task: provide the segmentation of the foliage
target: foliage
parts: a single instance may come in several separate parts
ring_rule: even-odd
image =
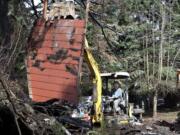
[[[179,9],[177,9],[180,5],[179,1],[161,1],[135,0],[137,1],[130,0],[114,1],[106,0],[102,5],[102,9],[97,9],[96,12],[99,13],[103,12],[102,16],[97,19],[103,24],[106,35],[109,43],[98,40],[94,37],[89,38],[89,41],[95,43],[91,47],[95,47],[99,42],[102,43],[98,54],[100,59],[97,59],[102,72],[127,71],[131,73],[132,84],[136,86],[141,92],[146,93],[152,92],[156,89],[158,89],[160,93],[163,92],[167,93],[175,90],[175,82],[176,76],[175,74],[176,68],[174,65],[175,60],[180,58],[179,54],[175,59],[175,56],[180,48],[179,48],[178,44],[180,39],[179,38]],[[162,12],[165,12],[166,21],[165,25],[164,36],[165,40],[163,44],[163,68],[159,72],[159,56],[161,37]],[[162,76],[161,79],[163,81],[158,84],[157,85],[158,75],[161,71]],[[89,29],[90,33],[94,33],[94,26]],[[94,4],[93,7],[97,7]]]
[[[33,24],[34,18],[31,13],[31,9],[28,9],[26,5],[25,6],[25,1],[30,1],[28,0],[21,1],[19,0],[1,0],[0,3],[0,17],[1,15],[0,27],[0,72],[7,74],[8,74],[11,79],[14,79],[19,81],[17,82],[21,82],[22,87],[27,88],[26,77],[25,60],[24,62],[27,51],[26,52],[27,45],[27,41],[31,28]]]

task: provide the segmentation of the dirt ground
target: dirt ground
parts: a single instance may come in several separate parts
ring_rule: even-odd
[[[119,125],[113,124],[115,125],[110,125],[106,123],[104,127],[100,130],[98,130],[98,134],[101,135],[180,135],[180,124],[176,122],[178,112],[180,112],[180,108],[175,108],[177,109],[163,109],[163,111],[159,111],[158,114],[157,119],[153,119],[151,114],[145,114],[143,117],[143,123],[141,124],[136,123],[134,124],[123,125]]]
[[[164,111],[159,110],[157,114],[157,119],[155,120],[163,120],[169,122],[173,122],[177,119],[177,115],[179,111],[180,113],[180,108],[168,109],[169,108],[165,109],[161,109]],[[148,113],[150,114],[145,114],[143,117],[145,123],[148,122],[149,122],[153,121],[152,114],[153,113]]]

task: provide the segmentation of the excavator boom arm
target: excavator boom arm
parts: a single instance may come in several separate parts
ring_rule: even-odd
[[[94,87],[93,92],[93,109],[92,122],[95,123],[101,123],[102,119],[102,80],[100,74],[100,73],[97,62],[95,60],[89,48],[87,39],[85,39],[85,52],[84,56],[85,58],[92,75],[93,75],[93,83]]]

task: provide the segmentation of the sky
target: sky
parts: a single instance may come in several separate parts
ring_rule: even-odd
[[[37,5],[40,3],[40,0],[34,0],[34,4]]]

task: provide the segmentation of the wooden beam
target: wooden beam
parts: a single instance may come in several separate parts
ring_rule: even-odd
[[[48,0],[44,0],[43,3],[43,18],[46,19],[47,10]]]

